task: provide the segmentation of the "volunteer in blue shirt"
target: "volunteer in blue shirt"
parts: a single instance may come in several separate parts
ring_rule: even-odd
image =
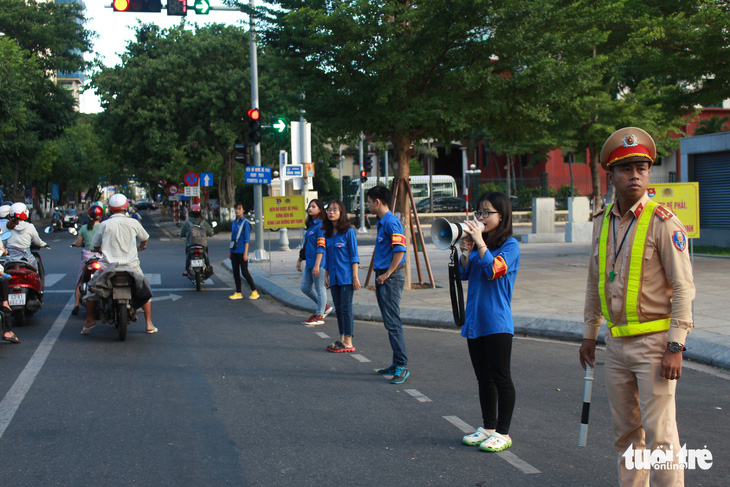
[[[299,255],[296,266],[297,271],[303,272],[300,288],[302,292],[316,303],[317,307],[315,311],[303,324],[308,325],[321,325],[325,323],[324,318],[334,309],[326,304],[327,298],[323,274],[320,269],[325,251],[325,240],[322,225],[325,215],[324,205],[321,199],[312,199],[307,208],[306,231],[304,235],[304,243]],[[302,262],[306,264],[302,270]]]
[[[383,319],[384,325],[388,332],[390,343],[393,353],[393,363],[388,367],[377,371],[381,375],[392,375],[391,383],[398,384],[405,382],[410,373],[407,367],[407,361],[405,341],[402,324],[400,317],[400,300],[405,278],[403,269],[406,257],[406,241],[402,223],[390,212],[389,205],[391,193],[385,186],[375,186],[368,191],[367,197],[370,212],[376,214],[378,218],[376,239],[373,258],[376,278],[376,296]]]
[[[513,441],[508,434],[515,403],[515,391],[511,376],[511,354],[514,331],[511,309],[511,302],[514,284],[520,261],[518,242],[512,237],[512,211],[510,199],[505,194],[492,192],[481,196],[474,214],[477,220],[466,221],[468,238],[462,239],[461,248],[464,252],[460,260],[462,280],[468,279],[468,293],[462,334],[467,340],[470,357],[478,381],[479,395],[483,424],[476,432],[463,438],[463,443],[473,446],[479,445],[481,450],[495,452],[509,448]]]
[[[354,322],[352,304],[354,291],[361,288],[357,273],[359,261],[356,233],[350,224],[344,204],[340,201],[333,201],[327,207],[327,220],[323,223],[324,233],[326,240],[326,251],[323,266],[325,270],[325,286],[330,289],[333,300],[339,328],[340,340],[328,346],[327,350],[334,353],[354,352],[353,337]]]
[[[251,225],[244,216],[244,208],[242,203],[236,203],[234,209],[236,217],[232,225],[232,232],[230,244],[229,259],[230,259],[235,283],[236,292],[228,298],[232,300],[237,300],[244,299],[241,290],[241,280],[240,276],[242,273],[252,291],[248,299],[259,299],[259,294],[248,269],[250,234]]]

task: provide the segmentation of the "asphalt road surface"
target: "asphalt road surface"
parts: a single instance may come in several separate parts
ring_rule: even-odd
[[[575,344],[518,337],[514,342],[513,371],[518,398],[511,431],[515,446],[505,452],[493,455],[460,444],[461,437],[480,425],[476,385],[463,338],[453,329],[406,328],[411,377],[402,385],[392,385],[373,371],[391,363],[387,335],[381,323],[355,322],[355,354],[331,354],[324,347],[338,337],[334,316],[316,328],[300,324],[307,317],[264,296],[257,301],[228,301],[232,278],[221,266],[199,294],[182,275],[183,245],[152,227],[150,245],[140,258],[154,289],[153,320],[160,333],[146,336],[142,321],[131,325],[126,343],[117,341],[114,328],[102,324],[85,337],[80,335],[84,314],[69,316],[80,251],[68,248],[74,237],[62,233],[46,236],[53,249],[43,254],[49,280],[44,308],[17,332],[22,345],[0,344],[0,456],[3,460],[0,486],[472,486],[476,485],[609,486],[618,483],[601,365],[596,371],[587,447],[577,447],[584,382]],[[730,373],[689,364],[680,383],[678,402],[681,440],[691,449],[709,449],[714,457],[711,469],[687,471],[686,485],[729,486]],[[225,239],[211,241],[211,260],[218,264],[226,255]]]

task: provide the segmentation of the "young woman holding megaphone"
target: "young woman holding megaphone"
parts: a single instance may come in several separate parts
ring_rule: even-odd
[[[468,280],[467,300],[462,334],[467,340],[469,353],[478,383],[483,425],[475,433],[465,436],[462,441],[469,446],[479,445],[480,450],[492,452],[505,450],[512,445],[512,440],[508,434],[515,403],[515,391],[511,376],[511,353],[514,330],[511,309],[512,294],[520,259],[518,242],[512,235],[512,209],[510,199],[505,194],[492,192],[484,194],[479,200],[474,220],[468,220],[456,228],[464,234],[460,246],[463,253],[460,259],[461,280]],[[451,236],[455,242],[461,237],[453,232]]]

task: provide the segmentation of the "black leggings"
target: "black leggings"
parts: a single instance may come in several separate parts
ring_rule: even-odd
[[[4,314],[0,318],[1,324],[0,328],[3,333],[12,331],[10,324],[10,318],[11,314],[4,309],[0,313]],[[9,291],[9,279],[2,279],[0,286],[0,304],[8,299]]]
[[[498,434],[508,434],[515,403],[515,391],[511,376],[510,361],[511,363],[512,335],[507,333],[499,333],[467,340],[470,357],[478,381],[480,405],[485,429],[495,429]]]
[[[231,264],[237,293],[241,293],[241,273],[246,280],[252,291],[256,291],[256,287],[248,269],[248,262],[244,260],[242,253],[231,253]]]

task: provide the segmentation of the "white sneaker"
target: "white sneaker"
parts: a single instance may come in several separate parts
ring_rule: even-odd
[[[326,305],[323,315],[323,317],[327,317],[333,310],[334,309],[332,306]]]
[[[463,437],[462,441],[465,445],[472,446],[478,446],[489,438],[493,432],[493,430],[486,430],[480,426],[476,432],[469,435]]]

